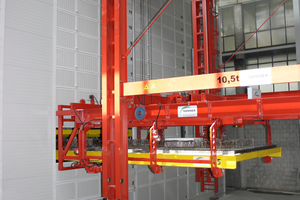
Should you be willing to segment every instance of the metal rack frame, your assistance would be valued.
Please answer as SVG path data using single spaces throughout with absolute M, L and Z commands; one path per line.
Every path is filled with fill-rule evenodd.
M 271 131 L 267 120 L 274 119 L 300 119 L 300 91 L 265 94 L 261 98 L 253 99 L 246 99 L 244 95 L 228 96 L 217 96 L 214 91 L 221 88 L 246 86 L 265 83 L 266 78 L 271 83 L 300 82 L 300 65 L 273 68 L 268 71 L 264 69 L 251 71 L 253 76 L 261 76 L 255 83 L 251 82 L 251 77 L 246 75 L 250 72 L 241 71 L 218 73 L 214 73 L 214 58 L 218 53 L 215 48 L 210 48 L 214 54 L 209 56 L 209 47 L 216 44 L 209 44 L 209 37 L 215 37 L 216 31 L 213 27 L 209 28 L 207 24 L 203 26 L 203 37 L 200 41 L 204 43 L 201 52 L 200 57 L 204 55 L 204 64 L 202 68 L 208 68 L 205 72 L 193 76 L 144 81 L 127 83 L 127 56 L 132 48 L 127 50 L 126 0 L 102 0 L 102 105 L 96 105 L 92 96 L 91 104 L 87 104 L 82 100 L 78 103 L 72 103 L 68 106 L 58 106 L 58 156 L 59 170 L 68 170 L 80 168 L 85 168 L 88 173 L 102 173 L 103 196 L 111 200 L 118 199 L 128 199 L 128 163 L 140 163 L 150 165 L 154 173 L 160 173 L 164 170 L 159 166 L 180 166 L 190 164 L 194 165 L 201 164 L 210 168 L 215 177 L 222 177 L 226 161 L 217 155 L 217 148 L 216 143 L 218 127 L 228 125 L 264 124 L 269 127 L 268 136 L 268 145 L 271 145 Z M 210 126 L 209 136 L 210 140 L 210 154 L 207 160 L 196 160 L 189 157 L 178 159 L 157 154 L 155 142 L 156 132 L 170 126 Z M 151 129 L 150 140 L 154 142 L 149 154 L 143 157 L 135 155 L 128 155 L 128 142 L 127 131 L 128 127 L 139 127 L 145 129 Z M 86 134 L 89 129 L 97 127 L 102 127 L 102 153 L 96 152 L 88 152 L 86 148 Z M 217 15 L 212 9 L 211 0 L 193 0 L 193 18 L 196 11 L 195 6 L 202 2 L 203 13 L 209 13 L 212 21 Z M 63 148 L 63 130 L 64 122 L 74 122 L 74 128 L 67 144 Z M 186 106 L 192 106 L 195 110 L 196 116 L 182 117 L 178 115 L 179 109 Z M 200 91 L 201 89 L 207 92 L 201 92 L 191 93 L 187 96 L 178 93 L 162 98 L 159 93 L 186 91 Z M 78 149 L 72 153 L 70 149 L 71 144 L 77 133 L 79 142 Z M 266 152 L 262 156 L 280 156 L 280 149 Z M 169 0 L 144 32 L 145 33 L 172 0 Z M 67 160 L 77 160 L 71 167 L 64 167 L 63 162 Z M 135 104 L 134 98 L 144 98 L 144 104 Z M 137 119 L 136 108 L 143 107 L 140 114 L 143 119 Z M 247 158 L 259 157 L 258 152 L 254 155 L 252 154 Z M 204 22 L 208 23 L 206 15 L 202 15 Z M 194 34 L 194 46 L 199 44 L 195 38 Z

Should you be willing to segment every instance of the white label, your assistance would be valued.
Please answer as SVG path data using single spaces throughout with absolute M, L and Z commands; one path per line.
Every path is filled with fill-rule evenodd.
M 179 106 L 178 109 L 178 117 L 197 117 L 197 106 Z
M 193 160 L 205 160 L 205 161 L 209 160 L 209 157 L 193 157 Z M 195 166 L 208 166 L 211 164 L 197 163 L 192 164 Z
M 272 84 L 272 73 L 271 68 L 265 68 L 261 69 L 257 69 L 247 70 L 240 71 L 240 86 L 244 86 L 261 85 Z

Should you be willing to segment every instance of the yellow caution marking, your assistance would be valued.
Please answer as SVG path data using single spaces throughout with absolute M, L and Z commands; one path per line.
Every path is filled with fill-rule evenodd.
M 144 90 L 149 90 L 149 88 L 147 84 L 144 86 Z

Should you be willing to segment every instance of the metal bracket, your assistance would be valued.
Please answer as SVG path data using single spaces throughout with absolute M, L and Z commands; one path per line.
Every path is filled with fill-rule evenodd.
M 163 173 L 165 168 L 158 165 L 157 164 L 157 141 L 159 138 L 158 130 L 155 129 L 155 121 L 150 129 L 150 162 L 150 167 L 152 172 L 156 174 Z

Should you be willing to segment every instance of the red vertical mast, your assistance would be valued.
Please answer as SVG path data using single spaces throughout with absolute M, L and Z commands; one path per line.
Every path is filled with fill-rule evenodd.
M 127 28 L 126 5 L 126 0 L 103 0 L 102 3 L 102 103 L 102 128 L 103 134 L 102 138 L 103 154 L 103 184 L 103 197 L 107 197 L 111 200 L 118 199 L 128 199 L 128 140 L 127 131 L 128 127 L 125 100 L 123 96 L 123 86 L 124 82 L 127 82 L 127 61 L 125 57 L 127 45 Z

